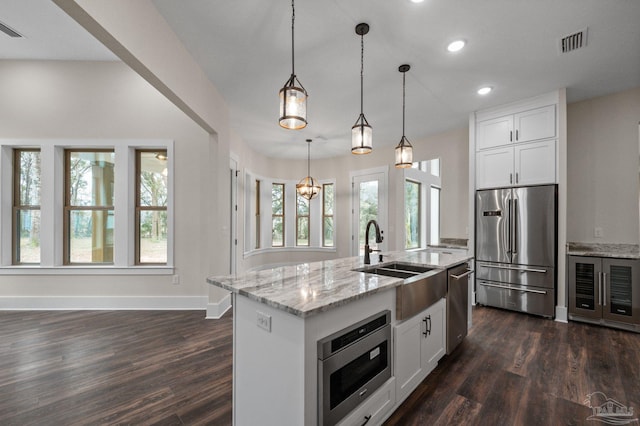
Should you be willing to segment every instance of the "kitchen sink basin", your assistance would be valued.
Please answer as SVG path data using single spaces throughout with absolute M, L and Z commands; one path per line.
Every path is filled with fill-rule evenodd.
M 382 264 L 372 265 L 353 270 L 355 271 L 404 279 L 403 284 L 396 288 L 396 319 L 402 320 L 417 314 L 442 298 L 446 296 L 447 290 L 447 283 L 445 270 L 401 262 L 391 262 Z
M 381 264 L 355 269 L 354 271 L 369 273 L 379 275 L 389 276 L 398 278 L 407 279 L 430 271 L 434 269 L 428 267 L 399 262 L 393 262 L 391 263 Z

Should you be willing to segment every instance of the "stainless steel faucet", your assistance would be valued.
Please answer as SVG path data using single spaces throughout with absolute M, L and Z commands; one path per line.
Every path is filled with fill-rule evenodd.
M 370 249 L 369 244 L 369 236 L 370 226 L 373 224 L 375 228 L 375 232 L 376 236 L 375 241 L 379 244 L 383 242 L 383 231 L 381 231 L 377 222 L 373 219 L 368 221 L 365 231 L 365 241 L 364 252 L 365 250 L 364 259 L 364 264 L 370 264 L 370 253 L 374 251 L 381 251 L 379 250 L 374 250 Z

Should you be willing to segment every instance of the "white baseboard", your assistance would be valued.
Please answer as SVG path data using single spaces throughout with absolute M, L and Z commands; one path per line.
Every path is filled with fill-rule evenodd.
M 568 311 L 567 307 L 561 306 L 556 306 L 555 315 L 555 321 L 564 323 L 568 323 Z
M 232 300 L 230 292 L 217 303 L 208 303 L 207 308 L 206 319 L 219 319 L 227 310 L 231 308 L 232 304 L 231 300 Z
M 50 296 L 44 297 L 38 296 L 28 297 L 0 297 L 0 310 L 205 310 L 207 305 L 207 296 L 144 296 L 126 297 L 94 296 Z

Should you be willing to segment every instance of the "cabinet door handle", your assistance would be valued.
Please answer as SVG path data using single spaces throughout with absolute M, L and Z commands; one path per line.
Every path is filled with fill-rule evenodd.
M 431 317 L 429 314 L 427 317 L 423 318 L 423 322 L 425 323 L 425 332 L 423 332 L 423 334 L 425 337 L 426 339 L 431 332 Z
M 602 273 L 603 278 L 602 282 L 603 296 L 603 306 L 607 307 L 607 273 L 605 272 Z
M 516 141 L 518 141 L 519 137 L 519 132 L 520 131 L 516 130 Z
M 516 183 L 520 182 L 519 181 L 519 174 L 520 173 L 516 172 Z
M 458 280 L 469 275 L 475 271 L 467 268 L 467 271 L 462 274 L 458 275 L 451 274 L 450 276 L 454 279 Z
M 514 174 L 510 173 L 510 184 L 514 183 L 513 182 L 513 175 Z
M 598 275 L 598 305 L 601 306 L 602 304 L 602 272 L 599 272 Z
M 514 141 L 513 140 L 513 131 L 510 131 L 510 142 Z
M 365 420 L 361 425 L 361 426 L 365 426 L 368 423 L 372 416 L 370 413 L 369 415 L 365 416 L 364 419 Z

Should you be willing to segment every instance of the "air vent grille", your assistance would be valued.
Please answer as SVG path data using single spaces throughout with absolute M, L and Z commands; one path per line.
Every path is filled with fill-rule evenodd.
M 571 34 L 564 37 L 560 40 L 560 53 L 566 53 L 585 47 L 587 43 L 587 28 L 579 31 Z
M 11 37 L 16 38 L 22 38 L 23 36 L 19 33 L 11 28 L 5 24 L 1 22 L 0 23 L 0 31 L 6 34 Z

